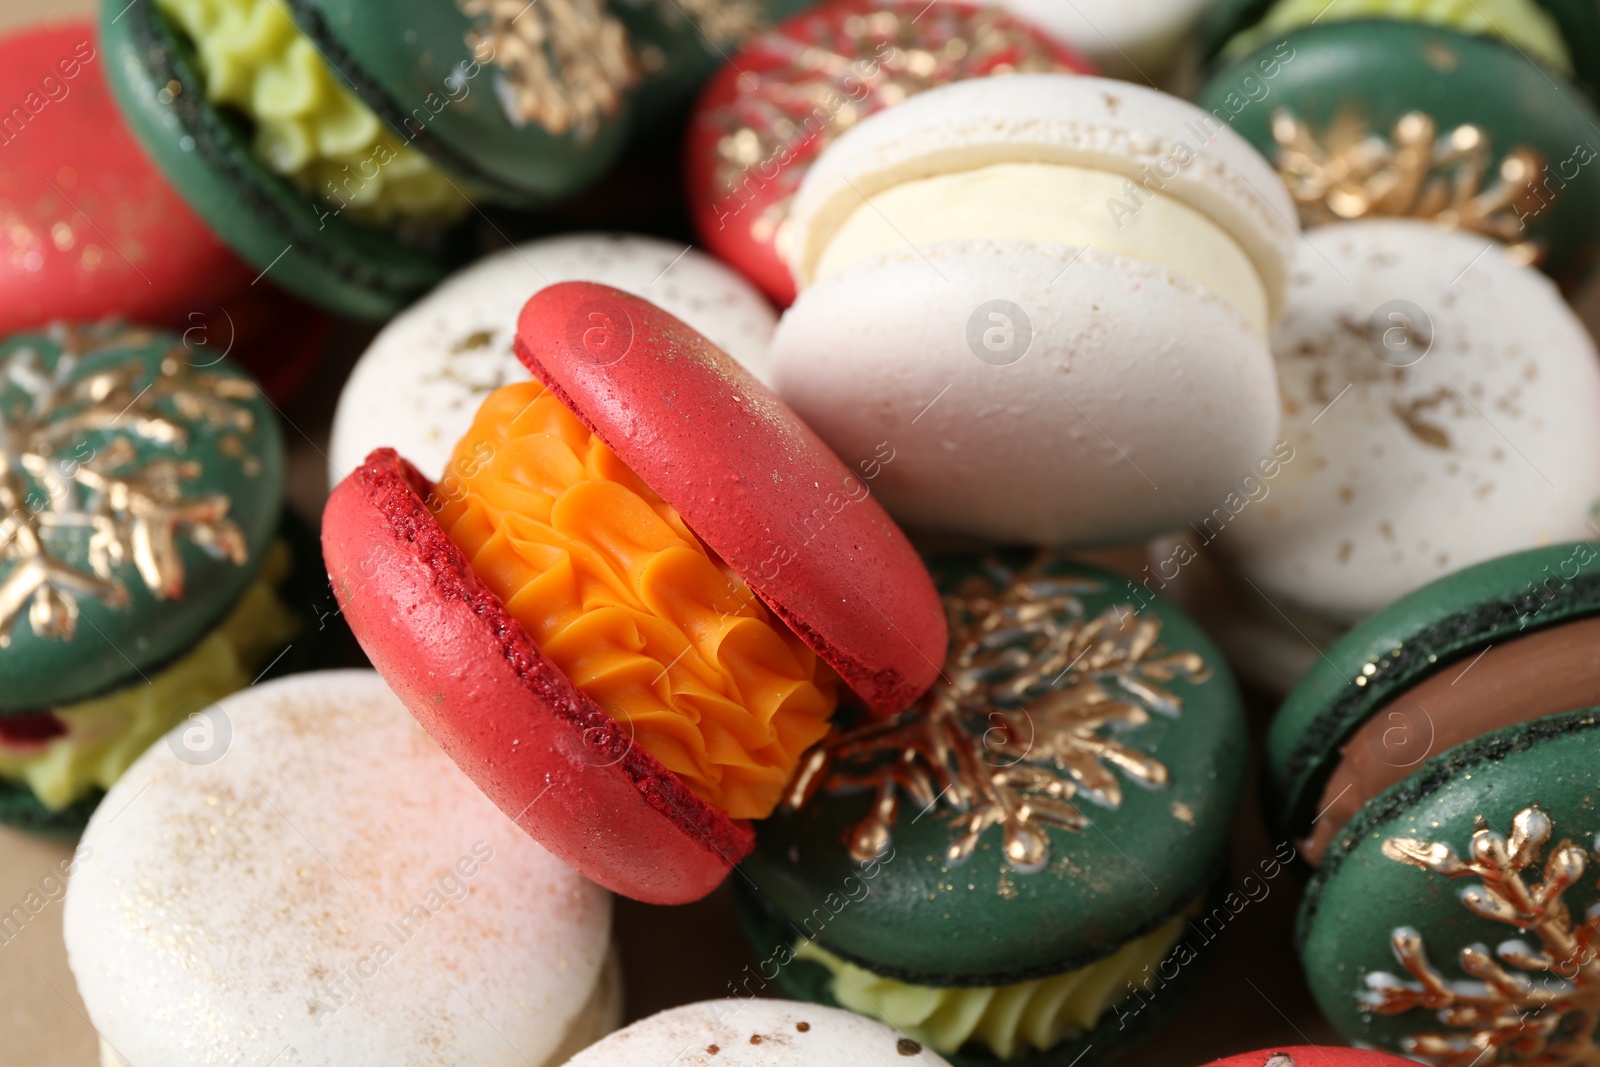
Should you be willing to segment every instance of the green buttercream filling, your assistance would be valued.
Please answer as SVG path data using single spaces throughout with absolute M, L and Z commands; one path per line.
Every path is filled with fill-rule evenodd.
M 210 102 L 235 108 L 253 120 L 256 152 L 265 165 L 353 219 L 372 224 L 444 222 L 460 216 L 469 206 L 464 196 L 428 158 L 396 136 L 330 69 L 314 44 L 300 33 L 289 16 L 283 0 L 156 0 L 157 7 L 193 42 Z
M 279 654 L 301 624 L 277 594 L 292 568 L 287 547 L 276 543 L 265 557 L 260 574 L 222 623 L 203 638 L 195 647 L 148 679 L 97 698 L 53 709 L 53 714 L 66 726 L 66 733 L 39 744 L 11 747 L 0 744 L 0 778 L 26 783 L 43 804 L 53 811 L 62 810 L 94 788 L 108 789 L 145 750 L 186 717 L 247 686 L 272 657 Z
M 1496 37 L 1561 72 L 1571 73 L 1571 57 L 1555 20 L 1534 0 L 1331 0 L 1279 0 L 1262 21 L 1231 39 L 1221 54 L 1228 60 L 1237 59 L 1290 32 L 1315 23 L 1361 19 L 1390 19 L 1428 23 L 1474 35 Z
M 943 1054 L 953 1054 L 969 1043 L 981 1044 L 998 1058 L 1009 1059 L 1048 1049 L 1091 1030 L 1110 1006 L 1123 997 L 1146 968 L 1153 969 L 1173 950 L 1193 909 L 1151 932 L 1129 942 L 1112 954 L 1078 970 L 996 987 L 939 987 L 919 986 L 887 978 L 843 960 L 803 938 L 795 947 L 794 956 L 823 965 L 833 976 L 831 992 L 838 1004 L 850 1010 L 879 1020 Z

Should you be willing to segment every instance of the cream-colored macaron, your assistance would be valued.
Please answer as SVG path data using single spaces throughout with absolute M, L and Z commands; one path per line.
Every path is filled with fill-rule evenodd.
M 1198 20 L 1211 5 L 1208 0 L 1015 0 L 1002 0 L 1004 6 L 1065 42 L 1094 63 L 1096 69 L 1109 76 L 1142 80 L 1156 78 L 1172 67 Z
M 1497 556 L 1544 544 L 1600 537 L 1600 358 L 1587 331 L 1546 275 L 1515 262 L 1496 241 L 1414 220 L 1373 220 L 1334 224 L 1309 231 L 1291 276 L 1287 311 L 1272 337 L 1285 409 L 1283 435 L 1291 456 L 1241 494 L 1236 507 L 1220 506 L 1196 522 L 1188 537 L 1198 552 L 1213 556 L 1233 586 L 1226 597 L 1207 595 L 1198 611 L 1212 621 L 1242 674 L 1276 690 L 1288 687 L 1340 633 L 1396 599 L 1447 574 Z M 1152 554 L 1170 560 L 1173 547 L 1160 546 Z
M 911 527 L 999 539 L 1088 544 L 1153 535 L 1205 514 L 1276 442 L 1279 412 L 1268 331 L 1280 308 L 1296 231 L 1289 197 L 1265 160 L 1227 126 L 1182 100 L 1123 82 L 1060 75 L 1023 75 L 945 85 L 867 119 L 821 154 L 796 194 L 791 268 L 803 291 L 780 321 L 770 354 L 779 393 L 851 464 L 860 467 L 891 512 Z
M 616 1027 L 620 1013 L 618 973 L 610 957 L 610 897 L 553 858 L 502 814 L 432 742 L 375 672 L 339 671 L 295 675 L 248 689 L 194 717 L 144 754 L 108 794 L 82 839 L 88 854 L 71 879 L 63 915 L 69 960 L 90 1018 L 100 1034 L 105 1067 L 205 1067 L 239 1063 L 385 1067 L 421 1061 L 514 1067 L 557 1062 Z
M 908 1067 L 948 1067 L 944 1058 L 879 1022 L 835 1008 L 808 1003 L 752 998 L 705 1001 L 673 1008 L 634 1023 L 581 1052 L 568 1062 L 568 1067 Z
M 374 447 L 393 447 L 431 479 L 439 477 L 482 400 L 496 387 L 529 376 L 511 349 L 518 313 L 534 292 L 557 282 L 579 280 L 600 282 L 642 296 L 682 319 L 764 380 L 769 380 L 767 351 L 776 317 L 763 295 L 741 277 L 710 256 L 682 244 L 634 235 L 582 233 L 536 240 L 499 251 L 458 272 L 386 325 L 358 361 L 343 389 L 333 423 L 329 456 L 331 485 L 360 464 Z

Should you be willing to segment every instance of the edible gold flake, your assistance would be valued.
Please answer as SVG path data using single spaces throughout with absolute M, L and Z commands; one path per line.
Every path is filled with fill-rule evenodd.
M 1516 261 L 1534 265 L 1544 257 L 1544 245 L 1528 236 L 1522 217 L 1543 209 L 1535 184 L 1544 161 L 1530 147 L 1513 148 L 1491 173 L 1489 137 L 1482 128 L 1466 124 L 1441 133 L 1432 117 L 1416 110 L 1401 116 L 1386 139 L 1351 114 L 1340 116 L 1320 137 L 1290 112 L 1281 108 L 1272 117 L 1272 133 L 1278 148 L 1277 169 L 1299 208 L 1302 223 L 1308 227 L 1335 221 L 1379 217 L 1418 218 L 1446 228 L 1479 233 L 1504 243 Z
M 1428 960 L 1421 934 L 1409 927 L 1399 927 L 1391 936 L 1392 951 L 1413 982 L 1385 973 L 1371 973 L 1359 998 L 1362 1008 L 1380 1015 L 1399 1015 L 1419 1008 L 1443 1023 L 1446 1029 L 1417 1031 L 1400 1040 L 1405 1054 L 1437 1067 L 1506 1064 L 1559 1067 L 1600 1062 L 1594 1036 L 1600 1017 L 1600 962 L 1594 945 L 1600 932 L 1600 910 L 1592 909 L 1577 921 L 1562 895 L 1583 876 L 1588 858 L 1584 849 L 1565 839 L 1544 855 L 1553 828 L 1551 819 L 1535 805 L 1515 815 L 1509 837 L 1491 831 L 1481 814 L 1471 839 L 1470 858 L 1461 858 L 1449 844 L 1405 838 L 1386 838 L 1381 847 L 1386 858 L 1450 878 L 1476 877 L 1482 881 L 1458 895 L 1462 905 L 1477 916 L 1538 937 L 1537 949 L 1519 938 L 1500 942 L 1493 955 L 1482 943 L 1460 948 L 1459 965 L 1472 981 L 1447 980 Z
M 1145 786 L 1158 787 L 1169 781 L 1166 765 L 1102 732 L 1144 725 L 1153 711 L 1176 717 L 1182 701 L 1161 684 L 1179 678 L 1201 684 L 1211 673 L 1195 652 L 1165 653 L 1158 644 L 1163 623 L 1118 603 L 1089 618 L 1079 597 L 1103 589 L 1097 580 L 1047 574 L 1052 555 L 1042 552 L 1028 568 L 1012 573 L 994 556 L 955 595 L 944 598 L 952 637 L 945 671 L 915 707 L 897 718 L 836 732 L 806 755 L 785 802 L 798 809 L 819 791 L 873 790 L 869 814 L 846 833 L 846 845 L 853 860 L 865 864 L 887 852 L 904 793 L 919 813 L 942 807 L 956 833 L 944 856 L 953 865 L 967 860 L 988 828 L 1001 827 L 1006 867 L 1019 874 L 1037 873 L 1050 863 L 1050 842 L 1045 827 L 1078 832 L 1090 823 L 1072 801 L 1079 793 L 1111 811 L 1121 807 L 1122 786 L 1112 767 Z M 1011 884 L 1002 869 L 1001 893 Z
M 156 599 L 177 599 L 184 594 L 185 570 L 178 546 L 180 539 L 241 566 L 249 559 L 244 535 L 228 515 L 233 501 L 223 493 L 185 496 L 184 485 L 201 474 L 199 462 L 183 458 L 193 423 L 246 434 L 254 428 L 254 413 L 240 402 L 256 395 L 249 381 L 197 371 L 183 360 L 181 348 L 166 356 L 149 382 L 142 361 L 121 361 L 80 373 L 81 361 L 97 353 L 151 344 L 150 332 L 116 327 L 107 329 L 56 328 L 60 355 L 48 370 L 33 347 L 17 347 L 0 360 L 0 413 L 0 565 L 10 564 L 0 582 L 0 648 L 7 647 L 24 614 L 33 633 L 41 638 L 71 640 L 84 596 L 122 610 L 130 601 L 121 568 L 131 566 L 135 576 Z M 139 458 L 140 446 L 158 451 L 154 458 Z M 101 435 L 92 447 L 87 435 Z

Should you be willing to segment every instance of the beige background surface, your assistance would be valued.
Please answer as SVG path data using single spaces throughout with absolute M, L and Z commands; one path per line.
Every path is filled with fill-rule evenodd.
M 1286 872 L 1266 885 L 1266 896 L 1247 906 L 1216 941 L 1198 992 L 1155 1039 L 1125 1061 L 1156 1067 L 1195 1067 L 1218 1055 L 1270 1046 L 1336 1040 L 1311 1003 L 1292 949 L 1293 912 L 1301 889 L 1296 873 Z M 629 1018 L 639 1017 L 676 1003 L 728 994 L 748 958 L 733 920 L 729 900 L 722 893 L 697 906 L 666 910 L 623 902 L 618 907 L 617 931 L 627 975 Z M 61 905 L 49 901 L 14 938 L 0 932 L 0 1062 L 35 1067 L 92 1067 L 97 1061 L 95 1036 L 75 991 L 61 939 Z M 355 329 L 344 331 L 303 397 L 290 410 L 294 506 L 312 518 L 326 490 L 317 442 L 325 441 L 334 396 L 365 335 Z M 0 830 L 0 915 L 19 903 L 71 854 L 71 848 Z M 1253 796 L 1248 798 L 1239 820 L 1230 885 L 1236 887 L 1274 847 L 1266 838 Z M 0 31 L 22 24 L 90 13 L 96 5 L 87 0 L 0 0 Z M 1252 712 L 1258 729 L 1267 711 L 1257 706 Z M 1591 322 L 1596 301 L 1585 301 Z

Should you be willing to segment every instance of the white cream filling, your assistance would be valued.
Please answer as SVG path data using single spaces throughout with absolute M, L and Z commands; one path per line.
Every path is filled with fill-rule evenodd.
M 912 245 L 921 250 L 940 242 L 975 239 L 1018 240 L 1092 248 L 1167 267 L 1206 287 L 1233 304 L 1260 334 L 1267 333 L 1268 301 L 1263 282 L 1246 253 L 1228 233 L 1200 212 L 1158 191 L 1161 179 L 1153 170 L 1147 186 L 1108 171 L 1054 163 L 1005 163 L 905 182 L 878 193 L 858 206 L 832 235 L 817 261 L 813 280 L 827 279 L 852 264 Z

